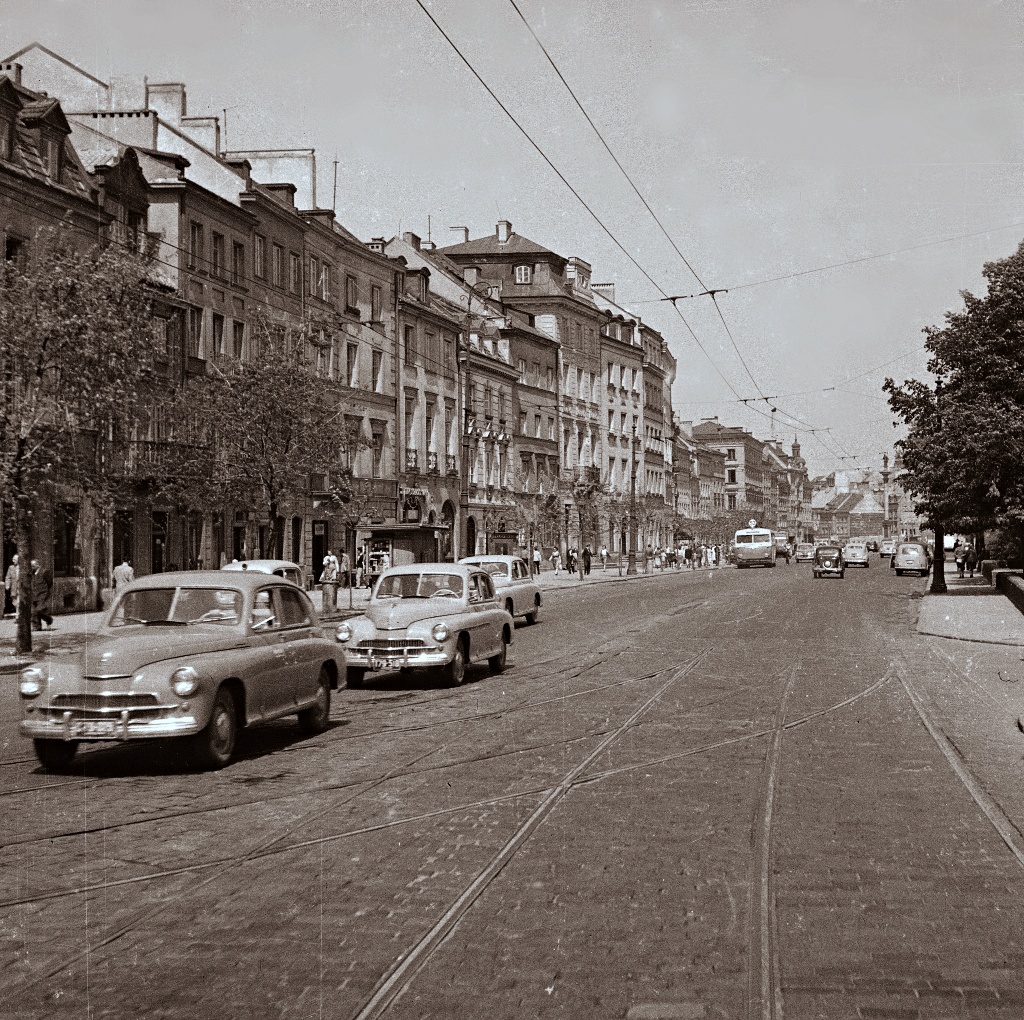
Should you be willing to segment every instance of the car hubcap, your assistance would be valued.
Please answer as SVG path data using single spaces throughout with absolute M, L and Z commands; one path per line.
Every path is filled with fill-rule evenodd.
M 230 714 L 223 705 L 218 705 L 214 719 L 213 735 L 215 748 L 222 753 L 230 749 L 232 728 Z

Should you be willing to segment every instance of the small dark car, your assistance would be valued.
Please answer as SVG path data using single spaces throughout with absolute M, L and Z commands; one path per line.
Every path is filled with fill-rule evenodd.
M 842 549 L 837 545 L 821 545 L 815 551 L 812 567 L 814 577 L 835 576 L 843 579 L 845 572 L 845 564 Z

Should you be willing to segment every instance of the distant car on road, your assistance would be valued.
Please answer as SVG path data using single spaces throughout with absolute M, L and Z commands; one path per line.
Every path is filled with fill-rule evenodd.
M 521 558 L 503 555 L 486 555 L 462 558 L 459 562 L 480 567 L 490 574 L 498 596 L 511 616 L 523 616 L 528 624 L 535 624 L 539 618 L 542 599 L 539 586 L 531 575 L 528 565 Z
M 901 576 L 905 573 L 917 573 L 924 577 L 928 575 L 930 564 L 930 557 L 927 547 L 921 543 L 911 542 L 901 542 L 897 547 L 893 559 L 893 563 L 897 576 Z
M 853 541 L 846 543 L 843 552 L 843 556 L 846 566 L 852 566 L 857 565 L 865 568 L 869 568 L 869 555 L 866 543 Z
M 514 622 L 498 597 L 490 573 L 471 564 L 419 563 L 389 568 L 379 578 L 364 615 L 340 623 L 335 634 L 345 658 L 347 685 L 354 688 L 363 684 L 367 672 L 414 668 L 439 668 L 450 687 L 462 685 L 468 663 L 486 660 L 493 674 L 505 669 L 507 646 L 512 640 Z
M 337 687 L 342 658 L 336 643 L 324 637 L 309 597 L 289 581 L 252 569 L 244 572 L 198 571 L 153 574 L 129 583 L 77 657 L 44 660 L 22 671 L 19 686 L 23 709 L 21 733 L 33 739 L 36 755 L 46 770 L 61 771 L 70 766 L 80 743 L 186 737 L 193 757 L 204 767 L 219 768 L 231 762 L 238 728 L 296 713 L 303 732 L 319 733 L 328 725 L 332 689 Z
M 895 550 L 895 541 L 891 539 L 886 539 L 881 542 L 879 549 L 879 553 L 881 557 L 892 557 Z
M 300 587 L 304 587 L 302 567 L 291 561 L 271 559 L 251 559 L 253 560 L 233 561 L 222 566 L 220 570 L 248 572 L 252 571 L 274 575 L 290 581 Z
M 795 557 L 797 562 L 809 562 L 813 560 L 815 548 L 812 543 L 799 543 L 796 548 Z
M 821 545 L 815 551 L 813 562 L 813 576 L 817 578 L 828 576 L 836 576 L 843 579 L 845 572 L 843 551 L 837 543 L 832 545 Z

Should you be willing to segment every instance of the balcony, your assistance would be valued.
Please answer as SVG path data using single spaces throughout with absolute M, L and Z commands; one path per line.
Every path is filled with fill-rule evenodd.
M 458 475 L 458 466 L 457 457 L 452 454 L 446 454 L 446 470 L 448 475 Z
M 427 451 L 427 471 L 431 474 L 437 474 L 439 470 L 439 462 L 437 452 L 433 451 Z
M 405 465 L 407 471 L 414 472 L 418 470 L 419 464 L 418 450 L 415 448 L 406 448 L 405 453 Z

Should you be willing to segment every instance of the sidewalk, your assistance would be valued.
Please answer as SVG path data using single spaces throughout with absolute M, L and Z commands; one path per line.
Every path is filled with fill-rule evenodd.
M 925 595 L 919 616 L 917 627 L 919 633 L 970 642 L 1003 645 L 1024 646 L 1024 616 L 1006 596 L 996 591 L 983 576 L 958 579 L 954 564 L 946 564 L 946 582 L 949 590 L 946 595 Z

